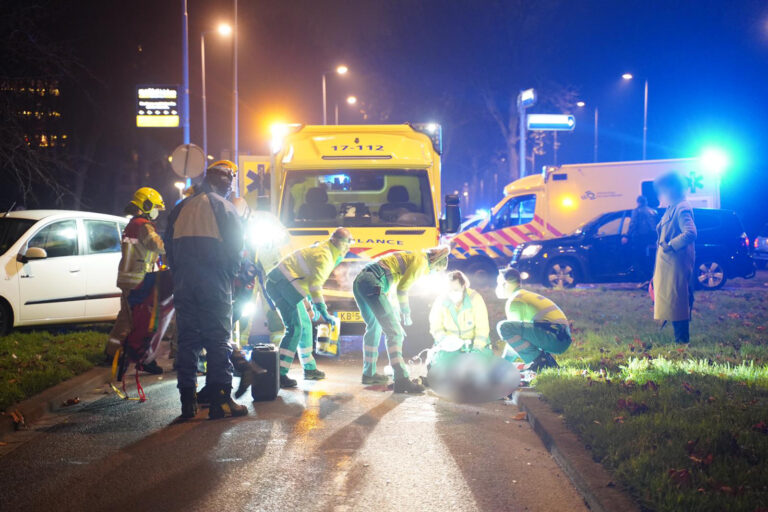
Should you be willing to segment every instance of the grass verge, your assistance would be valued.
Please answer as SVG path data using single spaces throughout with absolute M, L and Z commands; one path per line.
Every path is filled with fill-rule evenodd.
M 105 334 L 101 332 L 87 331 L 68 332 L 63 334 L 33 331 L 34 332 L 15 332 L 0 338 L 0 410 L 4 410 L 13 403 L 21 401 L 63 381 L 86 371 L 102 360 Z
M 567 352 L 557 357 L 562 369 L 544 372 L 536 379 L 536 387 L 581 438 L 596 459 L 610 469 L 646 509 L 664 511 L 695 510 L 768 511 L 768 341 L 768 298 L 765 293 L 746 291 L 723 291 L 697 294 L 690 345 L 684 348 L 673 343 L 670 327 L 663 331 L 652 320 L 652 306 L 645 292 L 599 289 L 542 292 L 558 303 L 573 323 L 574 343 Z M 498 305 L 488 298 L 492 319 Z

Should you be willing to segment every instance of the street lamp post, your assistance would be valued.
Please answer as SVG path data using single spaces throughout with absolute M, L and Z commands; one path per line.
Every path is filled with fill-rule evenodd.
M 335 125 L 339 124 L 340 115 L 339 110 L 339 104 L 340 103 L 336 102 L 334 111 L 335 117 Z M 351 106 L 356 104 L 358 99 L 354 96 L 348 96 L 346 99 L 346 103 Z
M 201 89 L 202 103 L 203 146 L 203 148 L 206 162 L 208 158 L 207 129 L 207 112 L 206 89 L 206 68 L 205 45 L 205 36 L 209 31 L 205 31 L 201 33 L 201 71 L 202 85 Z M 217 32 L 222 36 L 226 37 L 232 34 L 232 27 L 226 23 L 222 23 L 217 28 Z
M 188 37 L 188 15 L 187 0 L 182 0 L 182 70 L 183 74 L 182 97 L 182 105 L 183 119 L 182 123 L 183 131 L 183 144 L 190 144 L 189 101 L 189 60 Z
M 596 163 L 598 160 L 598 109 L 599 108 L 595 107 L 594 112 L 594 150 L 593 161 Z
M 322 91 L 323 121 L 323 125 L 327 125 L 327 75 L 331 72 L 326 72 L 322 74 Z M 337 74 L 342 76 L 348 73 L 348 67 L 344 65 L 340 65 L 333 71 Z
M 647 154 L 647 128 L 648 106 L 648 99 L 649 83 L 647 77 L 644 81 L 644 96 L 643 119 L 643 132 L 642 155 L 642 160 L 646 160 Z M 627 81 L 634 79 L 634 76 L 630 73 L 624 73 L 621 78 Z
M 238 30 L 238 0 L 234 0 L 234 6 L 232 32 L 233 52 L 233 156 L 232 161 L 239 166 L 239 133 L 238 126 L 239 100 L 238 77 L 238 46 L 237 42 Z M 234 186 L 235 196 L 240 196 L 239 184 L 239 180 L 235 180 Z

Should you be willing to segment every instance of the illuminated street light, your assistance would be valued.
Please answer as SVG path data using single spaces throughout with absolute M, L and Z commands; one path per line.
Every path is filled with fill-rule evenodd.
M 647 152 L 647 125 L 648 103 L 648 80 L 646 79 L 644 83 L 644 108 L 643 113 L 643 137 L 642 156 L 642 160 L 646 160 Z M 624 73 L 621 78 L 626 81 L 632 80 L 635 77 L 630 73 Z
M 227 37 L 231 35 L 232 33 L 232 26 L 227 23 L 220 23 L 217 28 L 217 32 L 222 36 Z
M 322 86 L 323 120 L 323 125 L 327 125 L 327 75 L 331 72 L 326 72 L 322 74 Z M 346 65 L 340 65 L 335 68 L 334 72 L 341 77 L 345 75 L 350 71 Z
M 577 107 L 581 108 L 585 107 L 585 102 L 583 101 L 578 101 L 576 104 Z
M 335 125 L 339 124 L 340 115 L 339 108 L 339 104 L 340 103 L 336 102 L 334 108 L 334 117 Z M 352 95 L 351 95 L 346 98 L 346 103 L 350 106 L 354 106 L 357 102 L 357 97 Z

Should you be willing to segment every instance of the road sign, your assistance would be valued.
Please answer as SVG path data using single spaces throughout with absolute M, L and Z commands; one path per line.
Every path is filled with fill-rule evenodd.
M 522 90 L 519 95 L 518 100 L 520 104 L 523 108 L 527 108 L 531 107 L 535 104 L 537 99 L 537 95 L 535 89 L 531 88 L 531 89 Z
M 183 178 L 195 178 L 203 174 L 206 168 L 206 161 L 204 153 L 200 147 L 193 144 L 183 144 L 175 148 L 170 158 L 171 167 L 176 174 Z
M 533 131 L 572 131 L 575 126 L 575 117 L 572 115 L 548 114 L 529 114 L 527 117 L 527 129 Z
M 178 100 L 178 86 L 156 85 L 143 85 L 137 87 L 136 106 L 136 123 L 137 127 L 169 127 L 174 128 L 180 126 L 180 120 Z

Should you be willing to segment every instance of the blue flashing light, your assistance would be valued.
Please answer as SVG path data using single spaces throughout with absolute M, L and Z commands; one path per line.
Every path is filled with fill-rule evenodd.
M 714 147 L 710 147 L 703 150 L 699 158 L 702 170 L 710 174 L 719 176 L 730 166 L 730 159 L 727 153 L 720 148 Z

